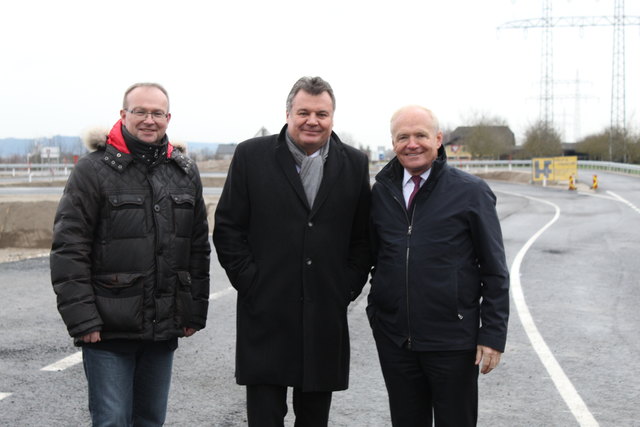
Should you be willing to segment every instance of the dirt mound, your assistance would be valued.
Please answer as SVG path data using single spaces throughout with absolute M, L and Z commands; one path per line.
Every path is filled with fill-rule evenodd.
M 474 175 L 484 179 L 491 180 L 500 180 L 512 182 L 527 183 L 531 182 L 531 171 L 488 171 L 486 172 L 474 172 Z
M 59 202 L 58 197 L 52 196 L 16 196 L 9 198 L 0 198 L 0 262 L 22 259 L 48 253 L 51 246 L 54 216 Z M 205 200 L 210 227 L 210 232 L 213 225 L 213 217 L 219 196 L 205 196 Z
M 48 248 L 51 244 L 53 221 L 58 202 L 56 201 L 37 201 L 16 201 L 0 203 L 1 220 L 0 221 L 0 247 L 29 248 Z

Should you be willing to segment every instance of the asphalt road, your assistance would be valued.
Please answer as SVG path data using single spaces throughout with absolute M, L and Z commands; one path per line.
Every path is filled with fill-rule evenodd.
M 490 182 L 499 199 L 498 206 L 512 278 L 512 308 L 507 349 L 497 370 L 480 378 L 480 426 L 640 426 L 639 336 L 640 274 L 640 179 L 599 173 L 600 189 L 578 193 L 563 189 Z M 0 426 L 89 426 L 85 382 L 81 364 L 75 363 L 62 370 L 41 370 L 76 353 L 55 308 L 55 298 L 50 284 L 47 257 L 0 264 Z M 215 259 L 208 328 L 182 341 L 176 354 L 167 426 L 245 426 L 244 389 L 234 383 L 235 294 Z M 390 426 L 386 395 L 371 334 L 365 317 L 366 294 L 350 305 L 352 354 L 350 390 L 334 394 L 330 425 L 335 426 Z M 590 181 L 590 174 L 580 171 L 581 178 Z

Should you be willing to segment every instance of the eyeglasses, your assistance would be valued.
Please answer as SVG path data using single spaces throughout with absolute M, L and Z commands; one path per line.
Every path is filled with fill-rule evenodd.
M 168 114 L 161 111 L 148 111 L 140 109 L 135 109 L 131 110 L 124 110 L 130 113 L 139 118 L 144 118 L 145 120 L 148 115 L 151 115 L 153 120 L 162 120 L 166 118 L 167 118 Z

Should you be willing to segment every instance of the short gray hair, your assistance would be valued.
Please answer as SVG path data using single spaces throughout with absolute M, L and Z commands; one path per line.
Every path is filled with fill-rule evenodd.
M 141 83 L 136 83 L 132 85 L 125 91 L 123 99 L 123 109 L 127 109 L 128 105 L 127 104 L 127 96 L 135 89 L 141 87 L 151 87 L 159 89 L 167 98 L 167 114 L 169 111 L 169 96 L 167 90 L 161 85 L 157 83 L 147 82 L 139 82 Z
M 328 93 L 332 101 L 333 109 L 335 112 L 336 103 L 334 94 L 330 84 L 318 76 L 314 77 L 305 76 L 299 79 L 293 86 L 286 100 L 286 112 L 291 112 L 293 100 L 297 93 L 302 90 L 312 95 L 321 95 L 324 91 Z
M 430 116 L 431 120 L 431 125 L 436 133 L 440 131 L 439 126 L 439 121 L 437 117 L 434 112 L 427 108 L 419 105 L 409 105 L 402 107 L 395 112 L 392 116 L 390 122 L 390 128 L 393 133 L 393 125 L 398 116 L 402 113 L 408 110 L 412 109 L 416 109 L 421 110 L 425 112 Z

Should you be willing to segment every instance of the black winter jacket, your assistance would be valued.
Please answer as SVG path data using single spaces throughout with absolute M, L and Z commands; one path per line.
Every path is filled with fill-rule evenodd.
M 166 158 L 150 168 L 132 160 L 123 138 L 120 120 L 106 138 L 88 142 L 94 151 L 80 159 L 68 180 L 55 217 L 52 249 L 50 257 L 51 277 L 59 311 L 72 337 L 78 338 L 90 332 L 101 331 L 101 340 L 120 339 L 161 341 L 183 336 L 182 327 L 204 328 L 208 311 L 210 251 L 206 210 L 202 194 L 202 186 L 196 165 L 178 148 L 168 144 Z
M 393 159 L 377 176 L 372 191 L 372 227 L 375 261 L 367 311 L 373 327 L 377 326 L 400 346 L 405 344 L 416 351 L 443 351 L 475 349 L 476 345 L 484 345 L 504 352 L 509 310 L 509 277 L 505 257 L 500 226 L 495 207 L 496 198 L 486 183 L 477 177 L 446 165 L 445 147 L 441 147 L 427 180 L 416 195 L 413 204 L 413 212 L 407 212 L 401 188 L 404 169 L 397 159 Z

